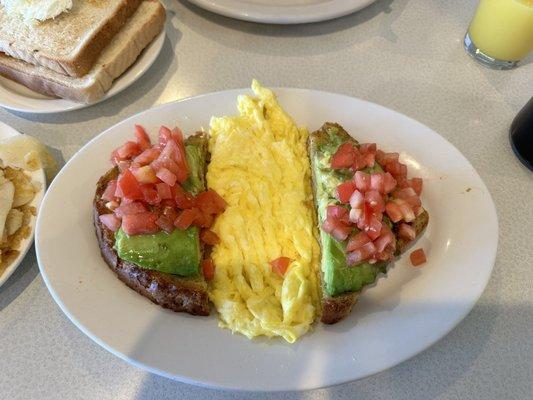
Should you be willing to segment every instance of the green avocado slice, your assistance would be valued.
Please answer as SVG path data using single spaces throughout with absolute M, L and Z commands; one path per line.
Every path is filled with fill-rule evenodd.
M 350 141 L 357 145 L 357 141 L 350 136 L 340 125 L 332 123 L 325 123 L 321 129 L 311 134 L 309 143 L 310 155 L 319 225 L 325 220 L 327 206 L 333 204 L 339 204 L 335 196 L 335 188 L 351 176 L 350 171 L 334 170 L 330 168 L 331 158 L 341 144 Z M 363 262 L 355 267 L 349 267 L 346 260 L 345 243 L 340 242 L 320 229 L 320 236 L 322 251 L 321 265 L 323 290 L 326 295 L 332 297 L 348 292 L 358 292 L 365 286 L 374 282 L 379 272 L 386 272 L 386 262 L 372 264 Z M 383 172 L 382 168 L 376 163 L 375 167 L 364 172 Z
M 127 236 L 120 228 L 115 235 L 115 248 L 119 257 L 124 260 L 133 263 L 139 267 L 181 276 L 192 276 L 200 274 L 201 250 L 198 227 L 191 227 L 185 230 L 175 230 L 169 234 L 163 231 L 153 234 Z M 195 196 L 206 188 L 205 177 L 205 170 L 208 155 L 207 146 L 207 135 L 202 133 L 187 138 L 185 144 L 189 173 L 188 179 L 182 184 L 183 188 Z

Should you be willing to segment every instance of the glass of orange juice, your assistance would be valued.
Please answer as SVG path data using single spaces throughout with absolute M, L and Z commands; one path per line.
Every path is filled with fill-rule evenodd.
M 481 0 L 464 40 L 465 49 L 474 59 L 487 66 L 497 69 L 512 69 L 533 50 L 533 0 Z

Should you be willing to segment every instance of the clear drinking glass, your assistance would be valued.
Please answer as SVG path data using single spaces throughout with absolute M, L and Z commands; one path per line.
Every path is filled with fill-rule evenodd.
M 533 50 L 533 0 L 481 0 L 464 40 L 465 49 L 475 60 L 489 67 L 497 69 L 512 69 Z

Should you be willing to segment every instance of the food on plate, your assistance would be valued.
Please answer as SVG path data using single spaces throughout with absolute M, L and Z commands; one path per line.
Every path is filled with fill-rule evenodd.
M 72 0 L 4 0 L 0 0 L 0 4 L 4 7 L 7 14 L 11 16 L 22 18 L 26 23 L 33 23 L 37 21 L 42 21 L 55 18 L 62 13 L 71 9 L 73 4 Z
M 80 0 L 75 2 L 72 8 L 67 12 L 62 13 L 55 18 L 32 24 L 27 24 L 19 17 L 7 12 L 5 6 L 0 8 L 0 51 L 10 56 L 34 65 L 43 66 L 62 74 L 79 77 L 84 75 L 90 70 L 102 51 L 109 42 L 139 7 L 141 0 L 102 0 L 96 1 Z
M 35 171 L 42 168 L 45 172 L 48 180 L 51 181 L 58 170 L 58 166 L 56 162 L 42 143 L 33 137 L 26 135 L 18 135 L 0 140 L 0 159 L 4 165 L 8 165 L 14 168 L 29 171 Z
M 59 97 L 82 103 L 90 103 L 100 100 L 111 87 L 114 80 L 124 73 L 135 61 L 141 53 L 163 29 L 165 18 L 165 9 L 158 0 L 104 0 L 103 4 L 86 1 L 75 2 L 71 11 L 64 13 L 52 20 L 47 20 L 30 29 L 19 22 L 20 28 L 12 32 L 0 27 L 0 65 L 0 74 L 44 95 Z M 11 27 L 15 18 L 8 14 L 0 7 L 0 22 L 5 22 Z M 60 34 L 65 30 L 68 34 Z
M 399 161 L 399 153 L 385 153 L 373 143 L 360 144 L 339 125 L 334 123 L 325 123 L 321 128 L 310 135 L 309 148 L 320 231 L 322 253 L 321 264 L 322 288 L 322 322 L 329 324 L 338 322 L 349 314 L 361 290 L 366 286 L 375 282 L 378 274 L 386 272 L 387 265 L 421 234 L 428 223 L 429 217 L 420 200 L 423 181 L 419 178 L 407 179 L 407 166 Z
M 37 182 L 33 182 L 28 172 L 38 169 L 45 163 L 52 164 L 50 156 L 39 142 L 24 135 L 19 135 L 0 141 L 0 275 L 19 254 L 21 242 L 30 236 L 31 232 L 30 223 L 36 212 L 35 208 L 31 204 L 37 192 L 43 189 Z
M 218 235 L 220 242 L 213 247 L 212 258 L 215 264 L 214 277 L 210 285 L 210 298 L 218 311 L 220 326 L 245 335 L 250 338 L 262 335 L 270 337 L 280 336 L 291 343 L 308 331 L 315 320 L 320 308 L 318 274 L 319 254 L 311 184 L 311 173 L 306 147 L 308 134 L 306 129 L 297 127 L 291 118 L 279 105 L 273 92 L 254 81 L 252 86 L 255 96 L 241 95 L 238 99 L 238 115 L 211 118 L 209 147 L 211 158 L 207 174 L 208 187 L 220 194 L 228 204 L 226 210 L 217 220 L 212 229 Z
M 135 126 L 136 140 L 127 142 L 112 152 L 111 161 L 114 166 L 99 180 L 94 201 L 94 223 L 102 256 L 109 266 L 126 285 L 163 307 L 196 315 L 209 315 L 210 310 L 206 280 L 212 278 L 215 266 L 208 255 L 209 247 L 219 241 L 218 236 L 210 230 L 215 218 L 225 210 L 226 202 L 213 190 L 206 190 L 205 171 L 208 156 L 207 149 L 207 135 L 201 132 L 185 139 L 178 128 L 171 130 L 163 126 L 160 130 L 157 142 L 153 145 L 150 138 L 141 126 Z

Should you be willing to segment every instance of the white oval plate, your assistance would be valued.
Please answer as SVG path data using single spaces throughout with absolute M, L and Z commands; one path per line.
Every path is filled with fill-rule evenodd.
M 0 271 L 0 287 L 4 284 L 17 268 L 29 250 L 33 242 L 35 230 L 36 219 L 33 217 L 30 223 L 31 233 L 20 245 L 19 250 L 19 256 L 10 263 L 4 271 Z M 38 210 L 43 198 L 46 187 L 46 180 L 44 170 L 41 169 L 36 171 L 28 172 L 27 173 L 34 183 L 41 185 L 41 190 L 38 191 L 30 204 Z M 13 128 L 1 122 L 0 123 L 0 140 L 14 136 L 21 134 Z
M 319 325 L 295 344 L 290 345 L 281 340 L 268 339 L 250 340 L 217 327 L 216 315 L 206 318 L 175 313 L 161 308 L 125 286 L 101 259 L 92 223 L 92 201 L 97 180 L 109 167 L 109 153 L 116 147 L 132 137 L 135 124 L 140 124 L 154 134 L 162 123 L 171 127 L 177 124 L 186 132 L 194 132 L 202 127 L 208 128 L 211 115 L 236 114 L 236 97 L 248 90 L 242 89 L 209 94 L 163 105 L 133 116 L 102 133 L 81 149 L 67 164 L 55 179 L 45 197 L 37 223 L 36 250 L 42 276 L 54 299 L 78 328 L 107 350 L 131 363 L 154 373 L 185 382 L 226 389 L 265 391 L 312 389 L 358 379 L 394 366 L 434 344 L 460 322 L 472 308 L 488 282 L 496 255 L 498 226 L 495 208 L 488 190 L 474 169 L 459 151 L 434 131 L 407 117 L 378 105 L 342 95 L 302 89 L 276 89 L 280 102 L 298 123 L 317 130 L 324 121 L 337 121 L 361 141 L 376 141 L 386 150 L 397 150 L 410 169 L 411 174 L 424 178 L 423 201 L 430 214 L 430 225 L 416 246 L 425 248 L 429 260 L 424 268 L 411 268 L 407 254 L 373 287 L 366 291 L 347 319 L 333 326 Z
M 18 83 L 4 77 L 0 76 L 0 106 L 13 111 L 37 114 L 46 114 L 77 110 L 91 106 L 107 99 L 119 93 L 131 85 L 141 77 L 151 66 L 158 56 L 163 46 L 165 38 L 165 31 L 163 30 L 143 51 L 135 62 L 119 77 L 114 81 L 110 89 L 103 98 L 94 103 L 86 104 L 59 98 L 49 97 L 33 91 L 26 87 Z
M 189 0 L 190 2 L 215 13 L 238 19 L 255 22 L 277 24 L 293 24 L 308 23 L 322 21 L 344 16 L 359 10 L 376 1 L 374 0 Z

